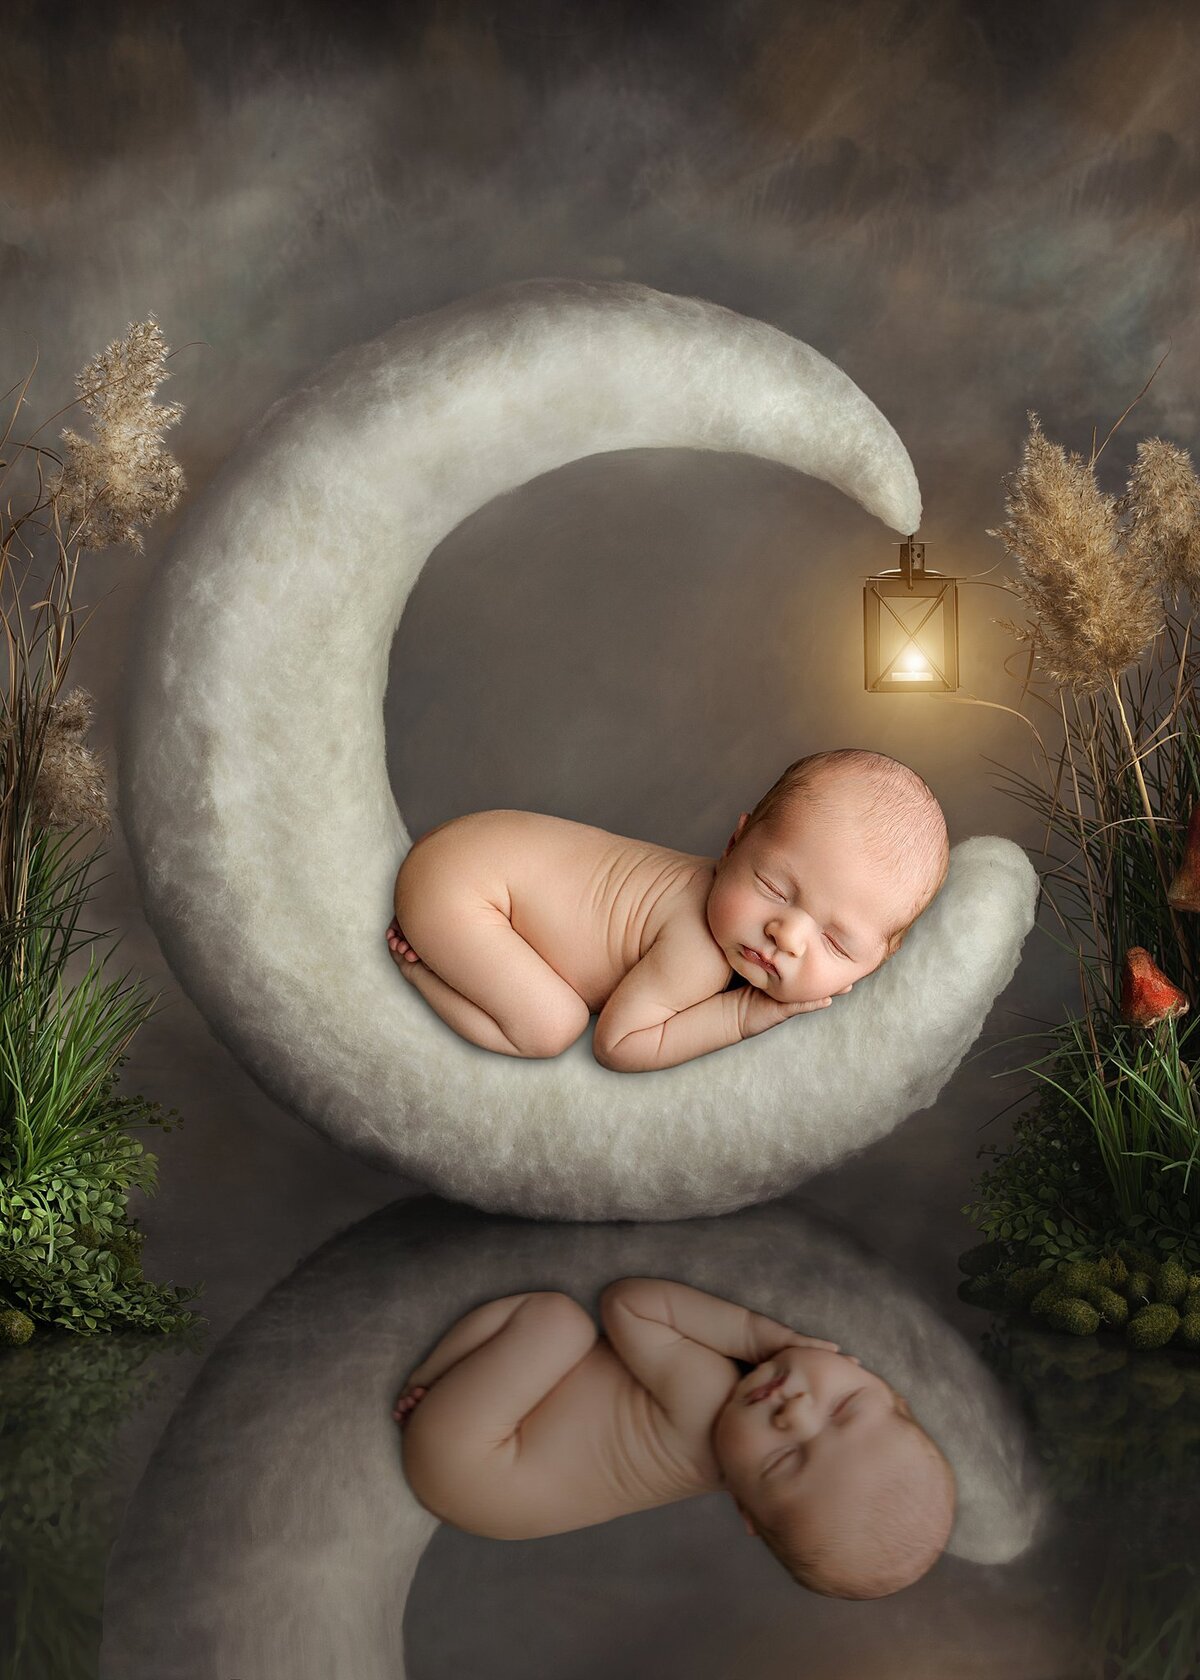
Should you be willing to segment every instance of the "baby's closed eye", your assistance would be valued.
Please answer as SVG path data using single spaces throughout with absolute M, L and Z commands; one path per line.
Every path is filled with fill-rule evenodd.
M 803 1444 L 798 1444 L 783 1453 L 780 1458 L 775 1461 L 771 1468 L 775 1469 L 800 1468 L 806 1462 L 807 1454 Z

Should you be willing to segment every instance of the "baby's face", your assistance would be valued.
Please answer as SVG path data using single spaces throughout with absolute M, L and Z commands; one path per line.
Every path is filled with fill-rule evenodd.
M 742 839 L 748 817 L 744 812 L 718 865 L 706 904 L 709 928 L 734 970 L 781 1002 L 810 1002 L 847 991 L 854 981 L 874 971 L 884 959 L 888 935 L 902 913 L 904 882 L 884 878 L 857 842 L 849 823 L 805 813 L 761 822 Z
M 814 1533 L 828 1529 L 830 1521 L 867 1494 L 897 1456 L 911 1451 L 913 1430 L 907 1402 L 879 1377 L 843 1355 L 813 1348 L 785 1347 L 738 1382 L 714 1425 L 713 1446 L 727 1485 L 753 1534 L 755 1518 L 768 1527 L 812 1523 Z

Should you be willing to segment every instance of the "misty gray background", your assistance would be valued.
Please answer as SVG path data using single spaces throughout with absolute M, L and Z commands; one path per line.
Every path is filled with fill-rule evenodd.
M 396 634 L 387 704 L 389 773 L 410 833 L 464 811 L 499 805 L 544 810 L 699 852 L 719 853 L 736 821 L 791 759 L 826 746 L 875 747 L 916 767 L 943 801 L 953 844 L 977 832 L 1010 835 L 1044 868 L 1037 820 L 999 784 L 995 763 L 1037 776 L 1029 728 L 998 706 L 1017 706 L 1025 654 L 990 620 L 1022 611 L 996 588 L 1011 566 L 986 528 L 1003 520 L 1002 475 L 1016 466 L 1031 407 L 1051 437 L 1087 455 L 1171 349 L 1161 373 L 1100 460 L 1101 483 L 1118 491 L 1139 437 L 1158 434 L 1191 449 L 1197 432 L 1197 14 L 1188 4 L 812 3 L 583 3 L 63 5 L 7 4 L 0 84 L 0 390 L 37 366 L 17 435 L 70 402 L 82 363 L 153 310 L 174 352 L 161 398 L 187 407 L 167 439 L 195 494 L 264 408 L 339 348 L 464 294 L 525 275 L 625 278 L 709 298 L 797 335 L 847 370 L 901 433 L 923 488 L 928 566 L 980 581 L 961 590 L 961 696 L 868 696 L 862 684 L 861 580 L 898 562 L 895 535 L 837 493 L 761 460 L 640 451 L 579 462 L 479 511 L 431 556 Z M 134 1040 L 123 1086 L 182 1110 L 184 1129 L 147 1140 L 160 1157 L 160 1193 L 140 1206 L 149 1276 L 208 1286 L 201 1306 L 219 1333 L 330 1233 L 416 1187 L 358 1165 L 276 1106 L 212 1037 L 147 930 L 120 828 L 114 828 L 88 924 L 123 935 L 113 972 L 131 967 L 167 1005 Z M 1005 1135 L 1015 1082 L 990 1077 L 1037 1052 L 997 1041 L 1078 1008 L 1074 964 L 1036 933 L 978 1048 L 933 1108 L 805 1191 L 919 1280 L 971 1337 L 982 1321 L 953 1298 L 977 1146 Z M 150 529 L 144 556 L 120 548 L 84 557 L 75 601 L 98 608 L 70 668 L 96 701 L 92 740 L 115 788 L 114 722 L 139 600 L 171 538 L 171 515 Z M 442 1531 L 427 1562 L 448 1627 L 468 1614 L 477 1544 Z M 165 1399 L 125 1443 L 131 1482 L 170 1406 Z M 1026 699 L 1052 751 L 1054 715 Z

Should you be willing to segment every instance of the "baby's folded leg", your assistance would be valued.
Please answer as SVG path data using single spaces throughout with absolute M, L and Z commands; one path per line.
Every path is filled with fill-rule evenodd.
M 442 1378 L 451 1367 L 498 1334 L 506 1327 L 516 1311 L 537 1292 L 520 1292 L 508 1296 L 491 1299 L 468 1311 L 446 1331 L 426 1356 L 408 1375 L 405 1392 L 417 1386 L 428 1387 Z
M 596 1346 L 597 1329 L 586 1311 L 567 1296 L 549 1292 L 532 1294 L 517 1307 L 501 1330 L 451 1367 L 412 1412 L 402 1436 L 403 1469 L 412 1494 L 432 1514 L 469 1531 L 509 1538 L 514 1496 L 528 1480 L 528 1465 L 523 1456 L 521 1426 L 537 1406 Z
M 508 916 L 475 885 L 463 886 L 443 869 L 435 846 L 407 856 L 395 884 L 396 919 L 424 966 L 445 985 L 423 984 L 419 972 L 409 976 L 439 1015 L 462 1036 L 489 1049 L 531 1058 L 556 1057 L 586 1029 L 590 1013 L 586 1002 L 513 928 Z M 462 1003 L 462 999 L 480 1009 L 501 1036 L 501 1043 Z
M 556 1292 L 536 1292 L 520 1300 L 514 1309 L 509 1298 L 476 1311 L 499 1305 L 505 1308 L 501 1327 L 444 1370 L 412 1414 L 404 1452 L 409 1452 L 409 1437 L 418 1445 L 434 1433 L 460 1455 L 472 1445 L 488 1449 L 511 1439 L 529 1412 L 590 1352 L 597 1339 L 597 1329 L 589 1313 L 570 1297 Z M 473 1332 L 485 1319 L 470 1325 L 471 1314 L 443 1339 L 457 1351 L 452 1339 L 463 1325 Z M 436 1367 L 444 1346 L 440 1344 L 431 1357 L 413 1376 Z

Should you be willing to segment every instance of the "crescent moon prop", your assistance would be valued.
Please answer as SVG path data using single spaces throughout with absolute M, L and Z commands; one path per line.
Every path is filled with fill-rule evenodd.
M 321 1248 L 256 1306 L 213 1352 L 167 1427 L 133 1496 L 112 1555 L 106 1585 L 100 1680 L 192 1680 L 197 1674 L 261 1680 L 403 1680 L 402 1622 L 411 1584 L 437 1522 L 412 1496 L 404 1479 L 392 1403 L 407 1374 L 452 1322 L 481 1301 L 535 1286 L 564 1289 L 594 1313 L 600 1289 L 617 1275 L 669 1275 L 846 1346 L 905 1396 L 954 1469 L 959 1500 L 948 1552 L 976 1564 L 1008 1563 L 1036 1536 L 1046 1503 L 1017 1413 L 973 1350 L 892 1267 L 799 1209 L 781 1204 L 683 1224 L 560 1226 L 499 1220 L 425 1198 L 386 1207 Z M 712 1518 L 690 1500 L 675 1506 L 681 1527 Z M 961 1593 L 962 1577 L 949 1576 L 940 1591 Z M 729 1501 L 729 1533 L 741 1533 Z M 639 1580 L 620 1601 L 638 1598 Z
M 831 1008 L 687 1064 L 638 1076 L 612 1072 L 592 1059 L 589 1031 L 557 1059 L 527 1060 L 492 1054 L 458 1037 L 398 975 L 384 941 L 396 871 L 411 842 L 387 782 L 382 708 L 391 640 L 422 565 L 440 541 L 483 503 L 570 461 L 599 452 L 658 447 L 746 452 L 778 461 L 839 487 L 900 533 L 917 529 L 921 503 L 911 461 L 890 424 L 848 376 L 804 342 L 713 304 L 632 284 L 543 279 L 513 283 L 401 323 L 377 339 L 337 354 L 319 374 L 272 406 L 183 516 L 170 556 L 148 593 L 121 724 L 121 813 L 150 923 L 175 974 L 220 1039 L 273 1098 L 367 1161 L 484 1208 L 547 1218 L 652 1220 L 722 1212 L 779 1195 L 930 1105 L 977 1036 L 1033 922 L 1039 878 L 1021 848 L 1001 837 L 973 837 L 953 847 L 945 886 L 891 962 Z

